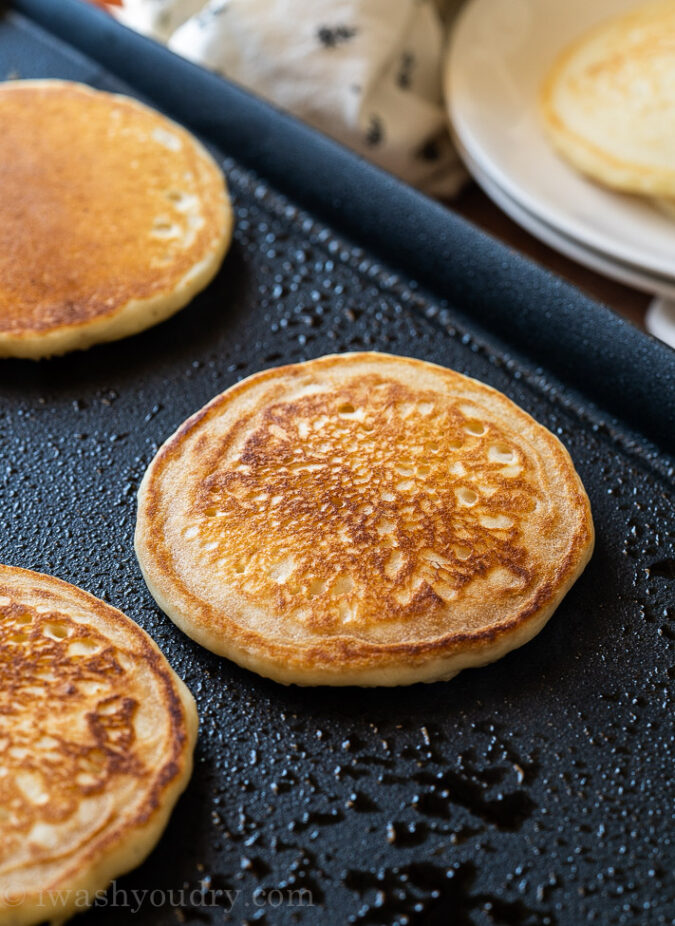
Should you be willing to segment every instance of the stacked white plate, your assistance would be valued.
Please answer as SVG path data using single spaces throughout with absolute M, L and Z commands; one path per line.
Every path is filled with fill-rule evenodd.
M 445 90 L 457 146 L 473 176 L 491 198 L 520 225 L 553 248 L 592 269 L 655 296 L 645 320 L 650 331 L 675 347 L 675 221 L 646 199 L 610 191 L 580 175 L 555 153 L 540 128 L 537 101 L 540 84 L 562 48 L 596 24 L 635 6 L 637 0 L 501 0 L 470 0 L 461 12 L 451 36 L 445 75 Z

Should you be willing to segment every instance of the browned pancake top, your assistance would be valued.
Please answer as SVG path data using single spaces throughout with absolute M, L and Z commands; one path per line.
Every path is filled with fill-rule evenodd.
M 448 654 L 520 631 L 524 624 L 551 610 L 588 559 L 594 537 L 588 501 L 568 455 L 558 440 L 499 392 L 452 371 L 411 359 L 372 353 L 332 356 L 257 374 L 220 395 L 184 425 L 161 449 L 141 484 L 136 545 L 147 582 L 160 603 L 174 619 L 207 646 L 253 664 L 252 652 L 286 665 L 346 667 L 361 659 L 375 663 L 425 652 Z
M 521 592 L 535 582 L 535 564 L 527 549 L 527 521 L 545 491 L 508 430 L 476 418 L 474 409 L 462 410 L 461 402 L 440 401 L 437 393 L 368 375 L 333 392 L 276 401 L 263 410 L 256 425 L 230 462 L 227 443 L 204 448 L 203 480 L 195 485 L 193 516 L 200 525 L 200 544 L 206 558 L 244 596 L 273 603 L 279 613 L 323 633 L 357 628 L 362 634 L 394 619 L 414 622 L 417 614 L 447 613 L 448 603 L 460 600 L 475 580 L 492 575 L 494 594 Z
M 171 291 L 192 267 L 212 250 L 214 238 L 222 234 L 223 177 L 187 132 L 155 112 L 127 98 L 89 90 L 79 85 L 59 82 L 15 82 L 0 86 L 0 332 L 31 335 L 67 325 L 80 325 L 114 313 L 130 302 Z
M 0 899 L 5 900 L 10 892 L 29 892 L 80 876 L 132 836 L 136 828 L 156 825 L 155 820 L 164 813 L 166 794 L 186 772 L 190 759 L 192 734 L 177 679 L 153 643 L 133 622 L 107 604 L 57 579 L 0 565 L 0 750 L 3 772 L 0 776 Z

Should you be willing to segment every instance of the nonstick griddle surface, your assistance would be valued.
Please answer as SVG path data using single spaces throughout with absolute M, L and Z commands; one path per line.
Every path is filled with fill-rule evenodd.
M 0 561 L 54 574 L 101 596 L 139 622 L 155 639 L 196 696 L 201 722 L 194 776 L 154 854 L 79 922 L 95 924 L 340 923 L 540 926 L 544 924 L 670 924 L 674 915 L 672 824 L 675 533 L 670 459 L 585 408 L 544 370 L 534 371 L 497 343 L 484 343 L 462 324 L 454 308 L 383 268 L 231 161 L 224 162 L 238 217 L 233 247 L 216 281 L 176 318 L 135 338 L 38 364 L 4 360 L 0 365 Z M 450 682 L 395 690 L 327 690 L 284 688 L 219 659 L 186 638 L 156 607 L 141 578 L 132 545 L 138 483 L 159 445 L 190 413 L 242 377 L 271 365 L 364 347 L 411 355 L 450 366 L 502 390 L 557 434 L 568 447 L 591 497 L 598 538 L 594 559 L 548 625 L 534 641 L 490 667 L 465 672 Z M 15 16 L 0 18 L 0 76 L 63 76 L 113 88 L 116 81 Z

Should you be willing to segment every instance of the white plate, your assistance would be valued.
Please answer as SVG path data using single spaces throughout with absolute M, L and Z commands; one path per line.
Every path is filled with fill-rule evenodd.
M 445 90 L 455 133 L 472 160 L 493 183 L 529 213 L 564 236 L 612 259 L 675 280 L 675 223 L 643 199 L 608 191 L 577 173 L 556 155 L 543 135 L 538 122 L 537 95 L 542 80 L 560 50 L 594 24 L 636 5 L 636 0 L 471 0 L 461 13 L 452 36 L 445 70 Z
M 645 320 L 645 324 L 648 331 L 653 335 L 666 343 L 673 348 L 675 348 L 675 301 L 668 301 L 658 298 L 653 300 L 648 310 Z
M 614 260 L 567 237 L 529 212 L 514 200 L 489 177 L 460 145 L 459 150 L 469 170 L 487 195 L 508 215 L 522 227 L 537 238 L 571 259 L 602 274 L 650 294 L 657 294 L 671 300 L 675 300 L 675 281 L 644 271 L 639 268 Z

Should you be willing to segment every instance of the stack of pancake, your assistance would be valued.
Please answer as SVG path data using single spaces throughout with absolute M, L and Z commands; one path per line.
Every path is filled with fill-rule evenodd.
M 558 152 L 576 168 L 598 182 L 618 191 L 650 197 L 663 210 L 675 216 L 675 4 L 670 0 L 657 0 L 595 27 L 563 52 L 548 75 L 542 88 L 540 104 L 544 128 Z

